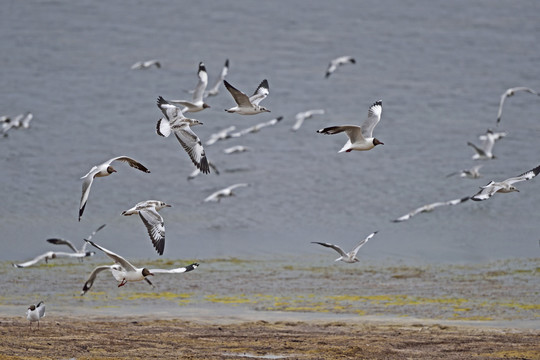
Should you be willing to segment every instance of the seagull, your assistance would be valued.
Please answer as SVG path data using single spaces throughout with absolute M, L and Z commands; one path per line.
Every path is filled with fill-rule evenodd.
M 500 123 L 502 115 L 503 105 L 507 97 L 511 97 L 516 94 L 515 93 L 519 91 L 523 91 L 528 92 L 535 95 L 540 96 L 540 94 L 534 90 L 527 87 L 513 87 L 515 88 L 510 88 L 505 91 L 501 96 L 499 106 L 497 118 L 497 125 Z
M 283 115 L 265 122 L 260 123 L 250 127 L 244 129 L 238 132 L 234 133 L 231 134 L 231 137 L 238 137 L 249 134 L 250 133 L 255 133 L 261 130 L 262 128 L 275 125 L 283 119 Z
M 204 202 L 220 202 L 221 198 L 235 195 L 233 192 L 233 190 L 240 187 L 245 187 L 250 185 L 246 183 L 238 183 L 228 187 L 215 192 L 211 194 L 211 195 L 204 199 Z
M 163 255 L 165 240 L 165 232 L 164 221 L 158 211 L 166 207 L 173 207 L 165 202 L 154 200 L 148 200 L 137 203 L 133 208 L 123 211 L 121 215 L 128 216 L 138 214 L 146 227 L 153 245 L 159 255 Z
M 368 117 L 361 126 L 352 125 L 334 126 L 317 130 L 318 133 L 329 134 L 335 134 L 343 132 L 346 132 L 349 139 L 339 152 L 349 152 L 353 150 L 362 151 L 370 150 L 371 149 L 378 145 L 384 145 L 384 143 L 373 137 L 373 130 L 380 120 L 382 112 L 382 100 L 378 100 L 374 104 L 370 106 L 368 113 Z
M 496 141 L 501 139 L 508 135 L 507 134 L 507 133 L 503 131 L 504 132 L 495 132 L 491 129 L 486 130 L 486 134 L 479 135 L 478 139 L 483 141 L 487 139 L 489 135 L 490 136 L 493 137 L 493 140 Z
M 237 104 L 237 106 L 224 110 L 230 113 L 237 113 L 241 115 L 251 115 L 258 114 L 264 112 L 270 112 L 270 110 L 258 105 L 262 100 L 266 98 L 269 93 L 269 87 L 268 82 L 265 78 L 259 85 L 255 91 L 252 96 L 249 97 L 244 93 L 240 91 L 234 87 L 225 80 L 223 82 L 228 91 L 230 92 L 234 99 Z
M 454 172 L 452 173 L 447 175 L 447 177 L 450 177 L 454 175 L 459 174 L 460 177 L 474 179 L 481 177 L 481 174 L 479 173 L 479 169 L 484 165 L 480 164 L 482 165 L 477 165 L 469 169 L 465 169 L 460 171 L 461 172 Z
M 222 151 L 226 154 L 230 154 L 244 152 L 249 150 L 249 148 L 245 146 L 240 145 L 236 145 L 225 149 Z
M 488 130 L 484 136 L 481 147 L 479 147 L 474 144 L 470 142 L 467 142 L 467 145 L 473 147 L 476 152 L 472 157 L 473 160 L 482 160 L 495 159 L 496 157 L 492 152 L 495 140 L 501 138 L 494 135 L 493 131 Z
M 142 164 L 131 158 L 126 156 L 121 156 L 110 159 L 103 163 L 92 167 L 88 173 L 82 177 L 83 181 L 82 188 L 82 193 L 79 210 L 79 222 L 83 214 L 88 198 L 89 194 L 94 178 L 99 177 L 104 177 L 109 175 L 117 171 L 110 165 L 115 161 L 127 162 L 130 166 L 146 173 L 150 173 L 150 171 L 144 166 Z
M 535 177 L 540 171 L 540 165 L 535 168 L 524 173 L 516 177 L 513 177 L 500 182 L 490 181 L 487 185 L 480 187 L 482 189 L 480 191 L 471 197 L 472 200 L 477 201 L 481 201 L 486 200 L 493 196 L 495 193 L 499 193 L 520 192 L 513 184 L 519 182 L 529 180 Z
M 45 263 L 48 263 L 48 261 L 58 258 L 76 258 L 81 259 L 88 256 L 87 253 L 77 253 L 59 252 L 49 251 L 45 253 L 38 256 L 33 259 L 23 263 L 16 264 L 12 262 L 12 266 L 18 268 L 24 268 L 29 267 L 41 261 L 41 260 L 45 260 Z
M 334 244 L 319 242 L 311 242 L 320 245 L 331 248 L 338 252 L 341 256 L 334 261 L 342 261 L 346 263 L 354 263 L 360 261 L 356 256 L 360 248 L 371 239 L 374 235 L 378 233 L 378 230 L 369 235 L 364 239 L 358 243 L 358 244 L 354 249 L 347 253 L 344 252 L 340 246 Z
M 467 201 L 471 197 L 464 197 L 462 198 L 456 199 L 443 202 L 437 202 L 425 205 L 414 210 L 392 221 L 395 222 L 400 222 L 405 221 L 416 215 L 420 213 L 431 212 L 436 208 L 441 206 L 445 206 L 456 205 Z
M 37 305 L 33 304 L 28 308 L 27 313 L 27 320 L 29 320 L 30 328 L 32 323 L 33 322 L 38 322 L 38 330 L 39 328 L 39 320 L 43 317 L 45 316 L 45 304 L 41 300 Z
M 82 254 L 86 255 L 83 257 L 87 257 L 92 256 L 96 253 L 93 251 L 86 251 L 87 243 L 85 242 L 80 250 L 75 247 L 71 241 L 59 238 L 49 238 L 51 239 L 46 239 L 46 241 L 52 244 L 59 245 L 66 245 L 71 249 L 72 249 L 74 253 L 78 254 Z M 100 230 L 104 228 L 107 224 L 103 224 L 90 234 L 87 238 L 89 240 Z M 82 262 L 82 257 L 80 259 Z
M 85 294 L 92 286 L 98 273 L 104 270 L 110 270 L 115 278 L 119 283 L 118 287 L 124 286 L 129 281 L 138 281 L 145 280 L 151 285 L 153 284 L 145 277 L 160 273 L 182 273 L 191 271 L 196 269 L 199 265 L 198 263 L 194 263 L 187 266 L 173 269 L 159 269 L 137 268 L 121 256 L 114 253 L 89 240 L 85 240 L 95 247 L 101 250 L 115 262 L 115 265 L 105 266 L 99 266 L 94 269 L 85 283 L 81 292 L 81 296 Z
M 199 80 L 197 85 L 194 91 L 192 101 L 182 100 L 171 100 L 169 101 L 171 104 L 185 106 L 181 109 L 182 113 L 191 112 L 198 112 L 211 107 L 204 102 L 203 98 L 204 92 L 207 86 L 208 82 L 208 76 L 203 62 L 199 62 L 198 75 Z
M 195 119 L 185 118 L 180 108 L 168 102 L 160 96 L 158 98 L 157 105 L 161 110 L 165 117 L 160 119 L 157 124 L 156 129 L 157 134 L 164 137 L 168 137 L 172 131 L 177 139 L 189 156 L 194 165 L 204 173 L 209 173 L 209 165 L 200 138 L 192 131 L 190 126 L 202 125 L 203 123 Z
M 219 131 L 219 132 L 212 134 L 208 140 L 206 141 L 205 145 L 212 145 L 217 142 L 217 141 L 226 139 L 231 137 L 230 131 L 231 132 L 233 131 L 237 128 L 233 125 Z
M 217 95 L 219 92 L 219 88 L 221 84 L 227 75 L 228 74 L 229 64 L 229 59 L 226 59 L 225 63 L 220 74 L 220 75 L 215 83 L 209 90 L 204 92 L 204 97 L 213 96 Z
M 198 168 L 195 168 L 193 172 L 188 175 L 187 180 L 191 180 L 198 176 L 201 172 L 202 171 Z M 208 162 L 210 168 L 214 171 L 216 175 L 219 175 L 220 173 L 218 169 L 212 162 Z
M 33 119 L 33 115 L 31 112 L 27 112 L 18 115 L 12 119 L 8 117 L 2 117 L 2 135 L 6 138 L 8 136 L 7 132 L 13 128 L 14 129 L 24 128 L 26 129 L 30 127 L 30 123 Z
M 325 114 L 325 110 L 323 109 L 312 109 L 314 110 L 303 111 L 305 112 L 300 112 L 295 115 L 296 121 L 291 130 L 293 131 L 297 131 L 302 125 L 304 121 L 305 120 L 313 117 L 313 115 L 320 115 Z
M 354 58 L 350 56 L 342 56 L 332 60 L 329 64 L 325 74 L 325 78 L 328 78 L 333 72 L 337 70 L 338 67 L 343 65 L 349 63 L 355 64 L 356 62 Z
M 141 69 L 147 69 L 153 66 L 154 66 L 157 68 L 161 68 L 161 63 L 157 60 L 153 59 L 155 60 L 141 61 L 139 61 L 133 64 L 131 67 L 132 70 Z

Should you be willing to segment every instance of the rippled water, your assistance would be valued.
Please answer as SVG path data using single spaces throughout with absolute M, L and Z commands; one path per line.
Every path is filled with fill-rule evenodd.
M 538 257 L 539 180 L 518 184 L 522 192 L 497 196 L 483 203 L 469 202 L 416 217 L 398 225 L 389 221 L 423 204 L 475 194 L 480 185 L 520 174 L 540 164 L 540 101 L 527 93 L 507 100 L 501 128 L 510 134 L 495 145 L 496 160 L 485 162 L 481 180 L 446 178 L 448 173 L 473 166 L 467 141 L 478 142 L 477 136 L 495 125 L 499 96 L 508 87 L 522 85 L 540 89 L 540 54 L 538 47 L 540 2 L 534 1 L 483 1 L 434 2 L 428 1 L 338 1 L 275 1 L 125 2 L 11 1 L 4 5 L 0 36 L 2 47 L 0 115 L 12 115 L 29 110 L 36 116 L 30 130 L 12 132 L 0 141 L 0 239 L 0 259 L 20 262 L 51 248 L 43 240 L 54 235 L 79 241 L 103 222 L 108 225 L 94 240 L 130 258 L 157 258 L 140 219 L 119 214 L 141 200 L 158 199 L 175 205 L 162 211 L 168 231 L 165 257 L 198 259 L 236 257 L 274 259 L 294 252 L 299 257 L 334 255 L 331 250 L 313 245 L 309 241 L 332 241 L 348 247 L 374 230 L 381 232 L 361 250 L 361 257 L 384 261 L 471 263 L 495 259 Z M 153 129 L 160 113 L 155 104 L 158 94 L 168 98 L 190 97 L 183 91 L 195 87 L 197 62 L 205 61 L 211 83 L 227 57 L 231 63 L 228 81 L 248 93 L 265 77 L 270 83 L 270 94 L 263 103 L 272 113 L 247 117 L 223 112 L 234 103 L 226 90 L 208 101 L 213 108 L 191 115 L 205 123 L 195 130 L 204 141 L 215 131 L 234 125 L 239 129 L 282 115 L 285 120 L 256 134 L 207 146 L 207 156 L 222 171 L 187 182 L 186 177 L 192 170 L 191 162 L 175 140 L 157 137 Z M 374 133 L 385 145 L 364 153 L 337 154 L 345 140 L 345 135 L 321 136 L 314 130 L 332 124 L 363 122 L 370 104 L 382 98 L 383 116 Z M 95 181 L 82 222 L 77 221 L 82 176 L 95 164 L 117 155 L 130 155 L 150 168 L 151 174 L 142 174 L 120 163 L 115 175 Z M 253 184 L 218 204 L 201 203 L 211 192 L 239 181 Z M 322 107 L 328 114 L 308 120 L 296 134 L 290 131 L 296 112 Z M 327 80 L 323 76 L 329 59 L 346 54 L 354 56 L 358 63 L 342 67 Z M 145 71 L 129 70 L 134 61 L 158 58 L 164 67 Z M 238 144 L 249 146 L 253 151 L 235 155 L 223 155 L 222 148 Z

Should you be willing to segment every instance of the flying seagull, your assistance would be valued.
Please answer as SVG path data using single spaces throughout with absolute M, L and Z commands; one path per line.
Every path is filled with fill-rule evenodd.
M 172 131 L 175 136 L 189 156 L 194 165 L 204 173 L 209 173 L 209 166 L 202 143 L 199 137 L 192 131 L 191 126 L 202 125 L 203 123 L 195 119 L 186 118 L 178 107 L 168 102 L 160 96 L 157 101 L 157 105 L 165 116 L 157 122 L 156 129 L 157 134 L 164 137 L 168 137 Z
M 335 71 L 336 71 L 338 67 L 344 65 L 348 63 L 355 64 L 356 62 L 354 58 L 350 56 L 341 56 L 330 61 L 330 62 L 327 69 L 325 74 L 325 78 L 327 78 Z
M 165 232 L 164 221 L 162 216 L 157 212 L 165 207 L 169 207 L 173 206 L 165 203 L 165 202 L 154 200 L 149 200 L 140 202 L 130 209 L 123 211 L 121 215 L 128 216 L 138 214 L 146 227 L 153 245 L 159 255 L 163 255 L 165 243 Z
M 37 321 L 38 325 L 38 330 L 39 328 L 39 320 L 43 317 L 45 316 L 45 304 L 41 300 L 37 305 L 33 304 L 28 308 L 27 313 L 27 320 L 29 320 L 30 328 L 32 323 Z
M 52 244 L 59 245 L 66 245 L 71 249 L 72 249 L 74 253 L 78 254 L 82 254 L 86 255 L 83 257 L 87 257 L 92 256 L 96 253 L 93 251 L 86 251 L 87 243 L 88 242 L 85 242 L 80 250 L 76 248 L 72 242 L 71 241 L 59 238 L 48 238 L 50 239 L 46 239 L 46 241 Z M 90 234 L 87 238 L 90 241 L 95 234 L 106 226 L 107 225 L 103 224 Z M 80 259 L 82 262 L 82 257 Z
M 360 248 L 379 231 L 375 231 L 366 237 L 366 238 L 359 242 L 357 246 L 349 252 L 345 253 L 342 248 L 337 245 L 332 244 L 328 243 L 318 242 L 311 242 L 317 244 L 334 249 L 336 251 L 341 255 L 334 261 L 342 261 L 348 263 L 354 263 L 360 261 L 356 256 Z
M 182 113 L 191 112 L 198 112 L 211 107 L 203 101 L 203 96 L 208 83 L 208 76 L 203 62 L 199 62 L 198 75 L 199 80 L 197 85 L 194 91 L 192 101 L 182 100 L 170 100 L 169 103 L 179 106 L 183 106 Z
M 12 266 L 18 268 L 25 268 L 34 265 L 42 260 L 46 263 L 50 260 L 61 258 L 76 258 L 81 259 L 85 257 L 90 256 L 86 253 L 77 253 L 59 252 L 49 251 L 45 253 L 38 256 L 33 259 L 23 263 L 16 264 L 12 262 Z
M 513 177 L 500 182 L 491 181 L 486 185 L 481 187 L 480 191 L 471 197 L 472 200 L 477 201 L 481 201 L 486 200 L 493 196 L 495 193 L 499 193 L 520 192 L 513 184 L 519 182 L 529 180 L 535 177 L 540 171 L 540 166 L 537 167 L 522 174 L 516 177 Z
M 474 179 L 481 177 L 479 170 L 483 165 L 481 164 L 473 167 L 469 169 L 465 169 L 458 172 L 454 172 L 447 175 L 446 177 L 450 177 L 454 175 L 459 174 L 460 177 Z
M 206 141 L 205 145 L 212 145 L 218 141 L 227 139 L 231 137 L 232 137 L 230 133 L 236 129 L 237 128 L 233 125 L 221 130 L 216 133 L 212 134 L 208 140 Z
M 337 134 L 343 132 L 345 132 L 349 139 L 339 152 L 349 152 L 353 150 L 362 151 L 370 150 L 371 149 L 378 145 L 384 145 L 384 143 L 373 137 L 373 130 L 380 120 L 382 112 L 382 100 L 378 100 L 372 105 L 370 107 L 368 111 L 368 117 L 361 126 L 353 125 L 334 126 L 321 129 L 316 132 L 326 134 Z
M 492 130 L 488 129 L 486 133 L 482 137 L 481 135 L 482 143 L 480 147 L 479 147 L 474 144 L 470 142 L 467 142 L 467 145 L 472 146 L 476 153 L 472 157 L 473 160 L 483 160 L 494 159 L 497 157 L 493 153 L 493 148 L 495 141 L 505 136 L 500 136 L 500 133 L 495 134 Z
M 497 121 L 497 125 L 500 123 L 502 115 L 503 106 L 506 99 L 506 98 L 514 96 L 516 92 L 522 91 L 530 93 L 534 95 L 540 96 L 540 94 L 534 90 L 527 87 L 515 87 L 511 88 L 508 88 L 501 96 L 498 110 Z
M 456 205 L 464 202 L 470 199 L 468 197 L 464 197 L 462 198 L 456 199 L 443 202 L 438 202 L 427 204 L 416 209 L 392 221 L 395 222 L 400 222 L 405 221 L 416 215 L 420 213 L 430 212 L 434 210 L 435 208 L 443 206 L 447 206 Z
M 325 110 L 323 109 L 312 109 L 314 110 L 303 111 L 305 112 L 300 112 L 295 115 L 296 122 L 295 123 L 291 129 L 293 131 L 297 131 L 302 125 L 304 121 L 304 120 L 312 118 L 315 115 L 320 115 L 325 114 Z
M 250 127 L 244 129 L 238 132 L 230 134 L 230 137 L 238 137 L 249 134 L 250 133 L 255 133 L 261 130 L 262 128 L 275 125 L 280 122 L 283 118 L 283 116 L 279 116 L 279 117 L 272 119 L 268 121 L 262 122 Z
M 126 156 L 120 156 L 110 159 L 103 163 L 92 167 L 88 173 L 82 177 L 83 181 L 82 188 L 82 193 L 79 210 L 79 222 L 83 214 L 94 178 L 99 177 L 103 177 L 108 176 L 114 172 L 118 172 L 110 165 L 114 162 L 117 161 L 128 163 L 131 167 L 147 173 L 151 172 L 144 166 L 142 164 L 131 158 Z
M 157 60 L 153 59 L 155 60 L 141 61 L 139 61 L 133 64 L 131 67 L 132 70 L 141 69 L 147 69 L 153 66 L 154 66 L 157 68 L 161 68 L 161 63 Z
M 116 263 L 114 265 L 106 266 L 99 266 L 94 269 L 85 283 L 81 292 L 81 296 L 85 294 L 92 286 L 97 275 L 104 270 L 110 270 L 115 278 L 119 283 L 118 288 L 124 285 L 129 281 L 139 281 L 144 280 L 151 285 L 153 284 L 145 277 L 160 273 L 177 274 L 191 271 L 197 268 L 200 264 L 194 263 L 187 266 L 173 269 L 159 269 L 137 268 L 121 256 L 94 243 L 93 241 L 86 240 L 92 245 L 102 251 Z
M 206 198 L 205 197 L 204 202 L 220 202 L 221 198 L 226 197 L 233 196 L 235 195 L 233 191 L 236 188 L 249 186 L 249 184 L 245 183 L 239 183 L 230 186 L 226 188 L 220 190 L 213 193 Z
M 265 78 L 259 85 L 253 94 L 249 97 L 244 93 L 234 87 L 225 80 L 223 81 L 227 89 L 231 94 L 237 104 L 237 106 L 224 110 L 230 113 L 237 113 L 241 115 L 251 115 L 258 114 L 264 112 L 269 112 L 271 111 L 259 105 L 260 102 L 268 96 L 269 92 L 269 87 L 268 82 Z

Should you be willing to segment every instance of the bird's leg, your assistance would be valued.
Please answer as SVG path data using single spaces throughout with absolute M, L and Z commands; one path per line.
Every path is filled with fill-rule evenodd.
M 119 283 L 118 287 L 124 286 L 127 282 L 125 278 L 124 278 L 120 284 Z

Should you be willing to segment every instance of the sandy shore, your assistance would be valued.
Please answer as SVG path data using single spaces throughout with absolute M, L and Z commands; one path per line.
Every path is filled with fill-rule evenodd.
M 181 320 L 161 320 L 145 316 L 117 318 L 90 317 L 85 319 L 70 317 L 43 318 L 39 330 L 35 323 L 31 329 L 23 317 L 1 317 L 0 359 L 231 359 L 261 358 L 266 359 L 503 359 L 540 359 L 540 330 L 517 330 L 436 324 L 383 322 L 268 321 L 219 323 L 215 324 Z

